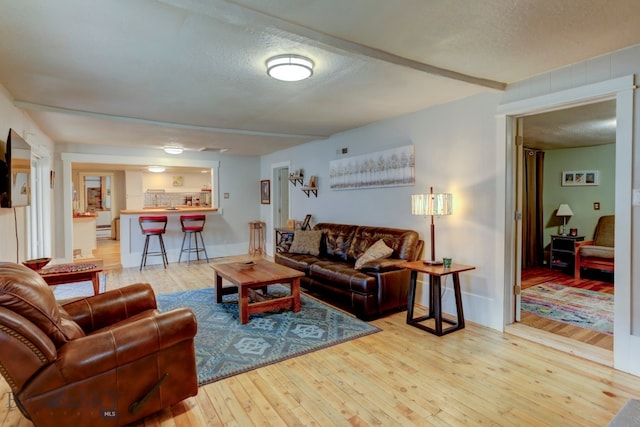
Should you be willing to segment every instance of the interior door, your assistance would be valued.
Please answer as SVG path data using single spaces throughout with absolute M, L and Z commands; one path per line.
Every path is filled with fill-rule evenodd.
M 276 226 L 279 227 L 285 227 L 289 218 L 289 180 L 288 182 L 289 168 L 287 167 L 283 167 L 278 170 L 278 181 L 279 195 L 277 205 L 278 210 L 276 215 L 278 219 Z
M 513 279 L 514 283 L 514 317 L 516 322 L 521 321 L 521 281 L 522 259 L 522 246 L 523 242 L 522 233 L 522 218 L 524 195 L 524 155 L 523 132 L 523 117 L 516 118 L 514 137 L 513 142 L 515 148 L 514 152 L 516 157 L 515 162 L 516 166 L 515 189 L 515 210 L 514 215 L 515 227 L 515 253 L 514 268 L 515 276 Z

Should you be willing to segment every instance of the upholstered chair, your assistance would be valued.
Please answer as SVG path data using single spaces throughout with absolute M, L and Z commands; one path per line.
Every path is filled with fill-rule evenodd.
M 197 327 L 193 313 L 185 308 L 162 313 L 157 310 L 154 292 L 148 284 L 136 284 L 60 305 L 56 301 L 52 291 L 39 274 L 21 265 L 1 262 L 0 270 L 0 371 L 13 392 L 13 400 L 21 412 L 37 426 L 118 426 L 130 423 L 196 394 L 198 390 L 193 341 Z
M 615 215 L 607 215 L 599 218 L 594 234 L 594 239 L 588 241 L 576 242 L 575 249 L 574 278 L 581 278 L 581 268 L 589 268 L 613 272 L 615 269 Z

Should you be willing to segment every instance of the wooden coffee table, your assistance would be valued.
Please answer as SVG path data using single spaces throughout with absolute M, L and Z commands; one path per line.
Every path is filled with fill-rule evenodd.
M 99 294 L 99 273 L 103 271 L 103 261 L 100 260 L 83 263 L 74 263 L 53 265 L 37 271 L 43 278 L 47 284 L 51 286 L 55 285 L 89 281 L 93 284 L 94 295 Z
M 216 302 L 221 304 L 223 295 L 238 293 L 239 316 L 241 324 L 247 324 L 249 315 L 284 308 L 291 308 L 293 312 L 300 312 L 300 277 L 304 276 L 303 272 L 265 260 L 258 260 L 253 262 L 253 267 L 247 268 L 246 264 L 240 262 L 217 264 L 211 266 L 215 273 L 216 293 Z M 277 298 L 269 298 L 266 294 L 267 286 L 271 284 L 286 284 L 290 284 L 290 295 Z M 223 279 L 231 282 L 232 286 L 223 286 Z M 255 291 L 262 288 L 262 293 Z

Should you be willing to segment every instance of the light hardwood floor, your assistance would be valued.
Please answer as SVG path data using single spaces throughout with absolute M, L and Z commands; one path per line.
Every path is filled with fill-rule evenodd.
M 206 385 L 200 388 L 198 395 L 139 422 L 135 426 L 406 426 L 458 426 L 462 425 L 525 426 L 604 426 L 629 398 L 640 398 L 640 378 L 610 368 L 518 337 L 469 323 L 465 329 L 443 337 L 437 337 L 405 324 L 406 312 L 394 314 L 372 322 L 381 332 Z M 115 269 L 107 273 L 107 290 L 135 282 L 150 282 L 158 293 L 212 286 L 212 271 L 206 263 L 178 264 L 174 262 L 165 270 L 160 266 L 147 267 L 140 273 L 137 268 Z M 0 424 L 4 426 L 30 426 L 16 408 L 8 408 L 3 403 L 0 415 Z M 8 386 L 3 380 L 0 384 L 0 395 L 7 396 Z

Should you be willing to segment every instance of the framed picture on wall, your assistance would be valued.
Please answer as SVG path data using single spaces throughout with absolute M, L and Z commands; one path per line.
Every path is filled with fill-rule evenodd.
M 307 214 L 304 219 L 301 225 L 301 229 L 304 230 L 311 229 L 310 225 L 310 221 L 313 215 Z
M 261 204 L 270 204 L 270 180 L 261 180 L 260 184 Z
M 595 186 L 599 185 L 599 171 L 595 170 L 584 170 L 580 171 L 563 171 L 561 185 L 564 186 Z

